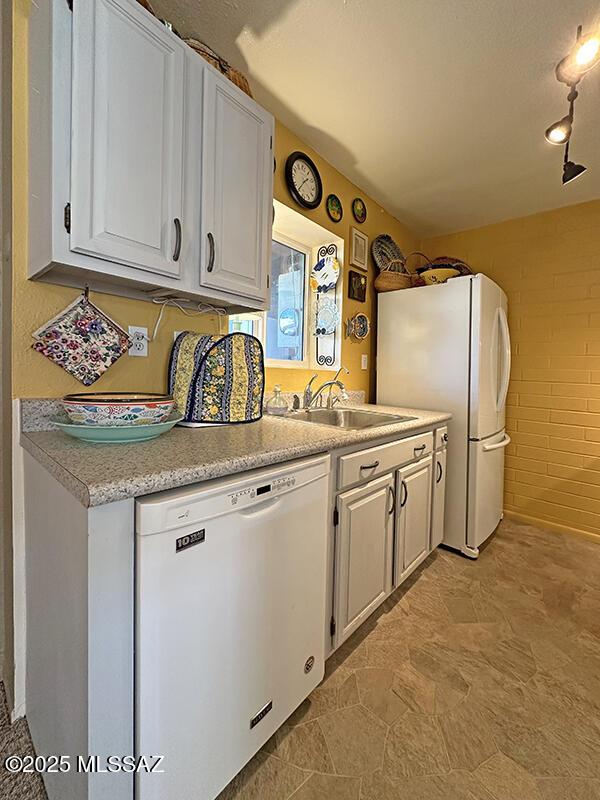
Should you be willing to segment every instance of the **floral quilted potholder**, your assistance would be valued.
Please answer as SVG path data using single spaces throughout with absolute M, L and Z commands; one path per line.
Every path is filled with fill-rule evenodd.
M 91 385 L 114 363 L 129 349 L 131 342 L 125 331 L 93 304 L 84 293 L 58 315 L 38 329 L 33 335 L 36 340 L 32 347 L 71 374 L 85 386 Z

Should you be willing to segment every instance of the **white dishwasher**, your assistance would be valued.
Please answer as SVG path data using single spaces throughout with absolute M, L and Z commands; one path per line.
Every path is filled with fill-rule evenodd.
M 160 773 L 136 774 L 137 800 L 213 800 L 323 678 L 324 664 L 329 456 L 322 456 L 149 496 L 136 501 L 136 662 L 135 666 L 136 746 L 137 756 L 164 756 Z

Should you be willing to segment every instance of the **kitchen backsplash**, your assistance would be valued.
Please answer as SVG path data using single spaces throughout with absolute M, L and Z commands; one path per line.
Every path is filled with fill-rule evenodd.
M 60 417 L 64 412 L 59 398 L 24 398 L 20 400 L 21 418 L 21 429 L 28 432 L 55 429 L 52 418 Z M 348 391 L 348 399 L 339 403 L 349 406 L 363 404 L 365 400 L 365 391 Z M 286 401 L 291 410 L 295 392 L 282 392 L 281 395 Z M 273 392 L 265 392 L 264 403 L 272 396 Z M 299 393 L 300 401 L 303 398 Z

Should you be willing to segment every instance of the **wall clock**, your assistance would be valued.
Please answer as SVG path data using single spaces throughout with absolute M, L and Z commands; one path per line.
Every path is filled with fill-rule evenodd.
M 353 200 L 352 205 L 352 209 L 353 215 L 356 221 L 361 224 L 365 222 L 367 217 L 367 208 L 365 202 L 360 198 L 358 197 Z
M 343 216 L 343 208 L 340 200 L 338 196 L 334 194 L 329 194 L 326 200 L 326 210 L 329 217 L 332 221 L 336 223 L 340 222 Z
M 322 199 L 323 191 L 321 177 L 315 164 L 307 155 L 299 151 L 295 151 L 287 158 L 285 169 L 285 178 L 288 189 L 293 199 L 301 206 L 308 209 L 314 209 L 318 207 Z

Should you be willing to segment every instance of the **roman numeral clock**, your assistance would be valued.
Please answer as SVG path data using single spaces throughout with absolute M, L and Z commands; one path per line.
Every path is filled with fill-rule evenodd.
M 323 191 L 321 178 L 315 163 L 305 154 L 299 151 L 294 151 L 287 159 L 285 169 L 285 178 L 288 189 L 293 199 L 301 206 L 308 209 L 314 209 L 318 207 L 322 199 Z

